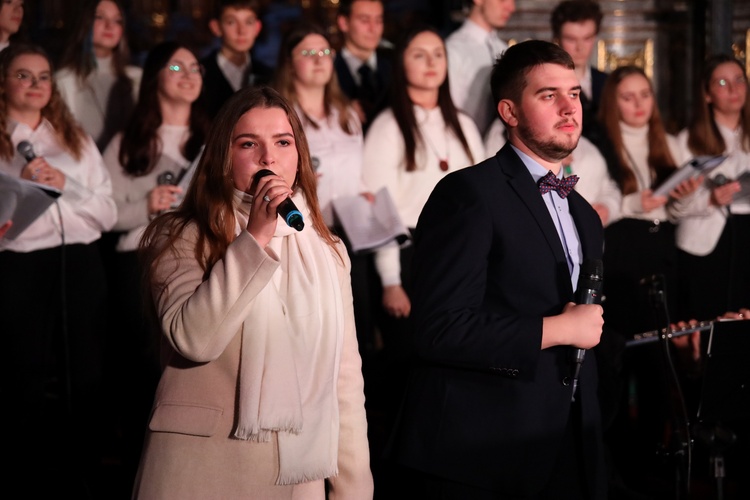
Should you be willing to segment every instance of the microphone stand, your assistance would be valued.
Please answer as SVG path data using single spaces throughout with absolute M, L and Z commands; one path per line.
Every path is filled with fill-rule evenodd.
M 675 496 L 677 500 L 689 498 L 692 455 L 692 444 L 690 434 L 690 424 L 683 394 L 672 357 L 669 331 L 671 322 L 667 306 L 665 279 L 664 275 L 654 275 L 642 282 L 649 287 L 648 294 L 657 323 L 662 320 L 665 328 L 661 329 L 660 344 L 665 366 L 668 393 L 672 402 L 674 423 L 670 444 L 672 449 L 669 453 L 675 460 Z

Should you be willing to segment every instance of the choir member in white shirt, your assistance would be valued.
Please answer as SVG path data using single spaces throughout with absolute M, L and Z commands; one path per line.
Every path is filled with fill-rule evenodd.
M 94 139 L 99 149 L 103 151 L 115 134 L 123 128 L 133 108 L 141 78 L 141 68 L 129 64 L 129 50 L 124 28 L 125 16 L 120 0 L 96 0 L 83 6 L 77 27 L 64 53 L 60 68 L 55 77 L 60 93 L 75 117 Z
M 744 190 L 741 194 L 740 176 L 750 176 L 750 107 L 747 76 L 738 60 L 729 55 L 718 55 L 709 58 L 704 65 L 699 94 L 695 100 L 696 107 L 692 123 L 677 137 L 689 157 L 727 155 L 727 159 L 708 175 L 709 179 L 698 188 L 694 195 L 670 207 L 673 214 L 681 218 L 676 232 L 681 278 L 680 319 L 712 320 L 728 311 L 736 311 L 750 302 L 750 272 L 746 261 L 750 251 L 750 195 L 747 190 L 750 181 L 744 181 Z
M 496 115 L 489 84 L 491 70 L 496 60 L 509 45 L 500 37 L 499 29 L 505 26 L 515 10 L 515 0 L 474 0 L 468 16 L 459 28 L 446 38 L 446 46 L 449 62 L 448 71 L 451 84 L 451 95 L 456 106 L 472 118 L 482 134 L 486 132 Z
M 112 179 L 113 196 L 119 212 L 113 229 L 118 235 L 111 270 L 112 290 L 112 310 L 118 330 L 111 343 L 108 362 L 118 397 L 115 401 L 116 412 L 120 417 L 125 464 L 132 481 L 139 460 L 146 422 L 160 374 L 158 359 L 158 333 L 151 330 L 143 304 L 137 249 L 142 235 L 151 219 L 177 202 L 182 190 L 172 183 L 185 174 L 189 166 L 199 155 L 207 134 L 207 119 L 196 103 L 202 88 L 201 67 L 194 53 L 178 42 L 164 42 L 151 49 L 147 57 L 135 110 L 124 131 L 116 135 L 104 151 L 103 158 Z M 173 181 L 165 183 L 165 175 L 170 176 Z
M 13 458 L 8 476 L 28 497 L 58 496 L 60 486 L 55 480 L 52 485 L 38 479 L 61 466 L 80 489 L 68 493 L 78 497 L 89 496 L 101 472 L 97 470 L 101 457 L 99 446 L 105 425 L 102 415 L 102 369 L 101 346 L 108 329 L 106 322 L 106 279 L 97 243 L 103 231 L 108 231 L 116 221 L 116 207 L 111 195 L 111 182 L 96 145 L 75 120 L 57 91 L 49 58 L 41 48 L 15 42 L 0 54 L 0 170 L 9 175 L 50 186 L 61 191 L 59 198 L 17 238 L 0 240 L 0 314 L 2 318 L 5 354 L 0 391 L 10 411 L 3 412 L 2 425 L 12 431 L 4 451 Z M 21 155 L 16 149 L 24 140 L 31 144 L 34 154 Z
M 443 40 L 433 28 L 416 26 L 404 33 L 401 41 L 397 43 L 393 77 L 392 106 L 381 113 L 370 126 L 365 138 L 363 174 L 366 185 L 374 192 L 386 187 L 406 228 L 415 228 L 421 211 L 434 186 L 448 173 L 474 164 L 484 158 L 484 148 L 479 130 L 469 116 L 457 110 L 451 98 L 447 68 L 448 62 Z M 400 249 L 394 244 L 378 250 L 374 258 L 382 289 L 382 305 L 384 310 L 380 327 L 384 351 L 394 364 L 389 371 L 391 397 L 396 404 L 400 393 L 399 384 L 403 385 L 402 356 L 406 354 L 410 326 L 409 321 L 411 306 L 409 295 L 409 283 L 411 247 Z
M 359 116 L 340 89 L 333 63 L 335 54 L 323 28 L 308 22 L 301 22 L 288 31 L 282 41 L 277 65 L 275 87 L 287 99 L 293 104 L 300 118 L 307 138 L 313 165 L 316 170 L 318 200 L 326 225 L 345 241 L 352 265 L 352 283 L 354 298 L 355 318 L 360 351 L 364 355 L 374 347 L 373 300 L 370 292 L 372 256 L 353 252 L 345 234 L 337 220 L 333 207 L 333 200 L 340 197 L 362 196 L 372 202 L 374 198 L 362 181 L 363 145 L 363 132 Z

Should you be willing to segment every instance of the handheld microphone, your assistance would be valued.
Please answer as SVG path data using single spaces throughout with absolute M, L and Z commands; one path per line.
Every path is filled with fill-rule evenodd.
M 157 185 L 161 186 L 162 185 L 173 185 L 177 184 L 174 173 L 170 171 L 166 171 L 162 173 L 157 177 Z
M 304 228 L 303 216 L 294 203 L 290 198 L 286 198 L 277 208 L 277 212 L 284 220 L 288 226 L 300 231 Z M 276 175 L 271 170 L 265 169 L 260 169 L 255 175 L 255 180 L 257 180 L 268 175 Z
M 599 259 L 584 259 L 580 271 L 576 295 L 576 304 L 601 304 L 603 285 L 603 262 Z M 580 371 L 585 357 L 586 349 L 575 349 L 574 356 L 575 368 L 572 382 L 573 390 L 572 401 L 575 401 L 575 395 L 577 388 Z
M 33 145 L 28 141 L 24 140 L 19 143 L 16 148 L 19 153 L 23 156 L 27 163 L 28 163 L 35 159 L 36 156 L 33 150 Z

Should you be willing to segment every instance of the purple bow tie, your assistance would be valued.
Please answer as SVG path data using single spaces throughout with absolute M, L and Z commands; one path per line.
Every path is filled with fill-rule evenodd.
M 561 199 L 566 198 L 573 189 L 580 178 L 576 175 L 572 175 L 559 180 L 557 177 L 551 170 L 547 174 L 538 181 L 538 186 L 541 194 L 545 194 L 552 190 L 556 190 Z

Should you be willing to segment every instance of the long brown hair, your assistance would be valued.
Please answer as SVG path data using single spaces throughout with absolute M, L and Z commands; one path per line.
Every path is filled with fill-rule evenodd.
M 300 106 L 294 83 L 293 50 L 307 35 L 316 34 L 321 36 L 330 42 L 324 30 L 318 25 L 307 22 L 302 22 L 292 27 L 283 38 L 279 52 L 274 81 L 274 87 L 281 95 L 294 104 Z M 343 131 L 350 135 L 356 132 L 352 125 L 349 104 L 348 100 L 340 89 L 335 68 L 324 90 L 324 109 L 326 116 L 330 116 L 332 109 L 337 109 L 339 125 Z M 313 127 L 318 128 L 317 124 L 300 107 L 301 117 L 303 121 Z
M 209 133 L 204 150 L 191 183 L 180 206 L 173 211 L 162 214 L 149 224 L 140 242 L 140 252 L 147 285 L 153 276 L 154 266 L 165 253 L 174 250 L 174 244 L 188 225 L 195 224 L 198 234 L 195 255 L 206 276 L 214 264 L 224 256 L 228 246 L 235 238 L 236 221 L 233 202 L 235 188 L 232 178 L 231 136 L 236 124 L 245 113 L 256 108 L 280 108 L 286 113 L 293 131 L 298 155 L 297 176 L 294 187 L 303 193 L 310 211 L 312 226 L 325 242 L 335 249 L 336 239 L 328 229 L 322 218 L 316 194 L 316 178 L 311 162 L 308 144 L 301 123 L 291 104 L 276 91 L 269 87 L 249 87 L 237 91 L 222 107 Z
M 695 101 L 694 116 L 688 128 L 688 147 L 694 155 L 720 155 L 726 151 L 727 146 L 714 119 L 713 110 L 713 105 L 708 102 L 709 89 L 713 74 L 717 67 L 725 63 L 734 63 L 744 72 L 742 65 L 737 59 L 730 55 L 720 54 L 708 58 L 704 64 L 699 88 L 696 94 L 698 97 Z M 740 123 L 742 137 L 741 146 L 743 150 L 750 151 L 750 96 L 746 96 L 744 106 L 741 112 Z
M 626 77 L 633 75 L 640 75 L 647 81 L 653 94 L 653 84 L 641 68 L 634 66 L 621 66 L 614 70 L 608 77 L 603 90 L 599 114 L 599 121 L 603 123 L 616 152 L 618 163 L 615 173 L 615 180 L 623 194 L 635 193 L 638 189 L 636 177 L 628 160 L 622 137 L 621 118 L 617 101 L 617 91 L 620 84 Z M 658 107 L 654 99 L 653 111 L 648 123 L 648 142 L 649 150 L 647 159 L 652 181 L 651 188 L 656 187 L 668 177 L 677 166 L 669 150 L 666 133 Z
M 414 105 L 407 91 L 408 85 L 404 60 L 405 53 L 409 45 L 416 36 L 425 32 L 433 33 L 443 40 L 437 30 L 424 24 L 418 24 L 406 31 L 396 46 L 395 61 L 392 78 L 391 109 L 404 139 L 406 171 L 410 172 L 417 169 L 416 160 L 416 150 L 418 142 L 424 142 L 414 112 Z M 438 103 L 444 122 L 460 142 L 469 159 L 473 163 L 474 159 L 460 124 L 458 116 L 458 111 L 451 98 L 448 76 L 446 72 L 446 76 L 438 91 Z
M 187 46 L 173 41 L 167 41 L 159 44 L 150 50 L 144 65 L 137 103 L 133 114 L 124 129 L 118 159 L 126 173 L 134 177 L 146 175 L 153 171 L 161 155 L 162 146 L 158 131 L 164 120 L 162 115 L 159 97 L 159 75 L 177 50 L 183 48 L 193 53 Z M 208 121 L 200 105 L 200 98 L 192 103 L 189 124 L 189 137 L 180 149 L 183 156 L 191 162 L 196 158 L 205 140 L 208 127 Z
M 53 78 L 51 85 L 51 94 L 49 102 L 41 109 L 41 117 L 48 120 L 52 126 L 59 143 L 77 160 L 81 158 L 86 134 L 75 119 L 60 95 Z M 15 153 L 13 145 L 7 128 L 8 122 L 8 114 L 7 97 L 5 93 L 8 78 L 13 78 L 9 74 L 10 67 L 17 58 L 24 55 L 38 55 L 44 57 L 50 65 L 50 72 L 54 71 L 51 60 L 45 51 L 40 47 L 19 42 L 12 44 L 0 53 L 0 158 L 8 160 L 12 159 Z

